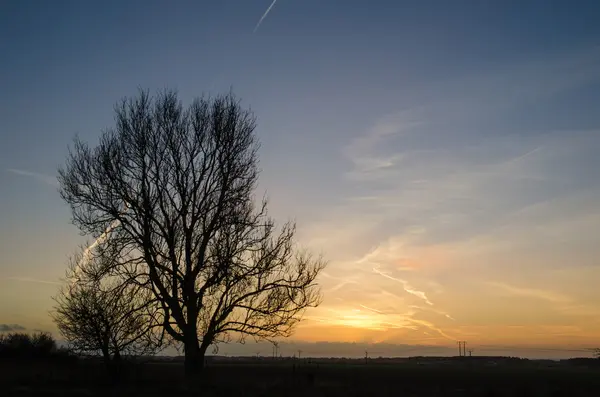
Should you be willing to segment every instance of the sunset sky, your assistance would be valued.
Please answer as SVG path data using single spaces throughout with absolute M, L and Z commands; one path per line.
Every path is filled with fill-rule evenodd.
M 94 143 L 102 130 L 113 125 L 113 104 L 124 96 L 135 95 L 138 87 L 156 90 L 174 87 L 185 104 L 198 95 L 228 91 L 230 87 L 257 114 L 262 172 L 259 193 L 268 192 L 271 213 L 280 221 L 296 218 L 300 243 L 330 260 L 319 280 L 325 297 L 321 307 L 308 311 L 293 340 L 440 346 L 455 350 L 456 340 L 466 340 L 477 352 L 496 347 L 521 355 L 530 348 L 583 356 L 585 347 L 600 347 L 600 18 L 599 1 L 278 0 L 265 17 L 272 0 L 48 2 L 27 0 L 0 2 L 0 302 L 0 331 L 18 327 L 56 332 L 48 313 L 69 255 L 85 240 L 70 222 L 70 212 L 58 195 L 55 176 L 74 134 Z

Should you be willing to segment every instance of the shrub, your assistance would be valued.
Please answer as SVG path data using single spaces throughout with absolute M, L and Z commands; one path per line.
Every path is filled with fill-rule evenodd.
M 56 342 L 49 333 L 40 332 L 32 334 L 22 333 L 11 333 L 0 336 L 0 358 L 38 358 L 49 357 L 59 352 Z

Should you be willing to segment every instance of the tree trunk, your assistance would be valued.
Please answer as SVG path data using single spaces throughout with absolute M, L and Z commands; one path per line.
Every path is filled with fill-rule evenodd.
M 112 378 L 114 383 L 120 383 L 122 374 L 122 361 L 119 350 L 116 350 L 113 356 L 112 363 Z
M 109 351 L 108 348 L 103 346 L 102 349 L 103 359 L 106 369 L 110 376 L 111 372 L 111 367 L 112 365 L 111 360 L 111 356 Z
M 193 378 L 201 371 L 204 357 L 201 354 L 198 341 L 196 336 L 197 335 L 193 334 L 188 337 L 184 343 L 185 356 L 184 361 L 185 375 L 188 380 Z
M 190 279 L 186 280 L 184 295 L 194 297 L 189 302 L 187 309 L 187 326 L 184 331 L 184 339 L 185 361 L 184 360 L 185 375 L 188 381 L 193 380 L 203 367 L 203 357 L 200 353 L 200 348 L 198 340 L 197 319 L 197 311 L 195 303 L 194 285 Z
M 109 350 L 102 349 L 104 362 L 108 376 L 111 382 L 118 383 L 118 364 L 115 359 L 111 357 Z
M 200 346 L 199 350 L 200 362 L 200 369 L 203 370 L 205 366 L 206 363 L 205 362 L 206 358 L 205 357 L 208 346 L 203 343 Z

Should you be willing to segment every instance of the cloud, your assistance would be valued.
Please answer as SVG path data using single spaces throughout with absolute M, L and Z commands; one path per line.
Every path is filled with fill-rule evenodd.
M 541 198 L 531 204 L 526 203 L 507 210 L 499 217 L 490 221 L 486 228 L 474 228 L 474 233 L 454 246 L 465 255 L 488 257 L 487 263 L 479 266 L 491 268 L 501 265 L 505 267 L 512 265 L 506 262 L 512 257 L 515 266 L 519 266 L 519 262 L 527 262 L 529 266 L 536 268 L 536 278 L 555 277 L 559 276 L 547 270 L 568 265 L 569 272 L 573 273 L 596 264 L 598 241 L 600 230 L 600 206 L 597 198 L 600 194 L 600 189 L 591 187 L 558 193 L 550 198 Z M 514 261 L 518 256 L 520 261 Z
M 414 308 L 423 311 L 431 312 L 444 317 L 453 321 L 457 320 L 447 313 L 443 311 L 432 308 L 431 306 L 425 307 L 420 306 L 416 305 L 410 305 L 411 308 Z
M 7 171 L 17 175 L 27 176 L 35 179 L 46 184 L 57 187 L 60 186 L 56 178 L 56 177 L 40 173 L 23 170 L 10 168 Z
M 600 78 L 600 52 L 595 50 L 548 59 L 533 59 L 425 88 L 421 93 L 406 93 L 418 99 L 396 112 L 374 119 L 369 127 L 346 142 L 340 149 L 348 165 L 344 174 L 349 192 L 316 223 L 304 227 L 302 237 L 320 246 L 326 246 L 332 259 L 327 275 L 338 278 L 322 278 L 327 287 L 323 308 L 337 308 L 343 312 L 362 308 L 352 321 L 371 325 L 390 337 L 405 337 L 393 332 L 404 332 L 410 326 L 441 336 L 431 325 L 447 335 L 460 334 L 459 301 L 484 315 L 489 308 L 472 297 L 499 293 L 549 302 L 546 315 L 556 315 L 555 322 L 588 321 L 596 312 L 588 302 L 598 296 L 596 290 L 582 291 L 574 275 L 597 264 L 600 230 L 600 191 L 597 180 L 597 153 L 600 148 L 600 130 L 594 127 L 578 128 L 577 120 L 560 114 L 565 110 L 556 108 L 562 95 Z M 503 315 L 493 319 L 498 322 L 523 319 L 521 312 L 502 307 Z M 549 270 L 566 268 L 573 279 L 567 286 L 562 283 L 564 279 Z M 390 289 L 389 280 L 399 283 L 406 294 Z M 494 285 L 486 284 L 487 280 L 506 280 Z M 518 279 L 509 278 L 518 271 Z M 394 313 L 404 313 L 402 317 L 394 317 Z M 407 319 L 428 322 L 418 324 Z M 413 317 L 429 314 L 426 319 Z
M 47 280 L 38 279 L 25 277 L 4 277 L 4 279 L 9 280 L 24 282 L 39 283 L 44 284 L 61 285 L 61 283 L 57 281 Z
M 506 296 L 511 296 L 525 298 L 530 298 L 547 302 L 552 305 L 553 311 L 558 318 L 568 318 L 571 322 L 574 319 L 582 320 L 589 325 L 591 320 L 593 321 L 600 316 L 600 310 L 594 302 L 583 302 L 571 296 L 561 293 L 546 289 L 541 289 L 530 287 L 516 286 L 500 282 L 486 282 L 485 285 L 492 288 Z
M 346 175 L 354 180 L 378 181 L 384 178 L 394 178 L 398 170 L 415 164 L 415 159 L 419 166 L 436 163 L 439 155 L 465 154 L 455 152 L 465 149 L 465 145 L 470 145 L 475 151 L 468 154 L 478 154 L 477 146 L 482 138 L 507 135 L 505 131 L 500 131 L 506 123 L 512 136 L 508 142 L 520 139 L 522 144 L 530 145 L 526 134 L 514 134 L 524 127 L 519 125 L 520 112 L 532 104 L 547 102 L 558 95 L 588 83 L 600 80 L 600 49 L 595 48 L 549 58 L 533 59 L 502 65 L 499 69 L 485 70 L 476 74 L 423 88 L 424 94 L 408 93 L 420 98 L 398 112 L 382 116 L 363 134 L 353 138 L 341 151 L 355 166 Z M 544 119 L 551 120 L 552 113 L 548 113 Z M 479 160 L 487 161 L 482 152 Z M 493 153 L 494 145 L 486 148 Z M 460 161 L 461 157 L 456 155 L 455 160 Z M 466 163 L 466 167 L 473 165 Z
M 415 324 L 417 324 L 425 327 L 437 333 L 443 337 L 449 340 L 455 341 L 456 337 L 450 336 L 440 328 L 436 326 L 432 323 L 428 321 L 411 318 L 409 321 Z
M 499 327 L 526 321 L 549 322 L 548 326 L 581 325 L 567 331 L 581 340 L 599 331 L 598 311 L 593 304 L 600 296 L 588 281 L 600 276 L 597 265 L 600 230 L 600 190 L 596 174 L 600 135 L 598 128 L 577 128 L 576 120 L 556 118 L 552 106 L 561 95 L 600 78 L 600 52 L 590 52 L 559 59 L 531 60 L 490 72 L 424 88 L 428 93 L 414 96 L 421 99 L 395 113 L 374 119 L 369 128 L 347 141 L 340 151 L 349 164 L 344 175 L 351 189 L 319 222 L 305 227 L 302 235 L 317 245 L 327 247 L 332 260 L 327 277 L 322 277 L 326 299 L 319 310 L 309 312 L 321 326 L 350 326 L 364 331 L 352 335 L 378 339 L 427 338 L 426 332 L 443 339 L 456 335 L 466 337 L 484 317 Z M 506 306 L 506 298 L 493 300 L 500 311 L 496 317 L 476 296 L 511 296 L 529 300 L 521 308 Z M 526 338 L 537 330 L 528 326 L 522 333 L 512 332 L 510 338 Z M 534 320 L 529 317 L 537 301 L 547 304 Z M 467 306 L 473 315 L 458 315 Z M 389 281 L 399 283 L 402 289 L 394 290 Z M 493 338 L 482 333 L 472 338 Z M 554 272 L 564 268 L 565 275 Z
M 0 332 L 9 332 L 22 331 L 26 330 L 26 328 L 18 324 L 0 324 Z
M 376 309 L 371 308 L 367 306 L 360 304 L 362 305 L 358 305 L 361 307 L 367 310 L 371 311 L 375 313 L 382 314 L 384 314 L 385 313 Z
M 425 301 L 429 306 L 434 304 L 429 300 L 424 292 L 417 290 L 410 285 L 407 280 L 397 278 L 383 272 L 376 268 L 373 268 L 373 271 L 378 274 L 389 279 L 396 281 L 402 284 L 404 291 L 417 297 Z
M 312 313 L 306 316 L 306 320 L 319 324 L 329 326 L 338 326 L 349 327 L 362 330 L 385 332 L 392 330 L 408 329 L 417 330 L 411 320 L 412 316 L 416 314 L 415 310 L 410 309 L 402 311 L 380 310 L 362 304 L 354 305 L 343 304 L 341 305 L 330 305 L 328 307 L 317 310 L 313 310 Z
M 395 114 L 386 116 L 376 122 L 364 135 L 356 137 L 346 146 L 342 150 L 343 154 L 353 163 L 355 170 L 348 175 L 352 178 L 359 178 L 362 176 L 369 175 L 375 178 L 377 172 L 394 166 L 396 162 L 402 159 L 402 154 L 376 155 L 376 150 L 389 139 L 395 137 L 401 137 L 424 123 L 419 117 L 420 109 L 408 109 Z
M 554 303 L 568 303 L 572 302 L 572 299 L 562 294 L 547 290 L 513 286 L 508 284 L 497 282 L 488 282 L 487 285 L 494 288 L 498 289 L 506 294 L 514 296 L 527 297 L 543 300 Z
M 358 284 L 358 280 L 354 277 L 350 276 L 342 277 L 333 276 L 326 272 L 321 272 L 319 277 L 331 280 L 334 284 L 330 288 L 328 285 L 328 281 L 324 283 L 328 286 L 324 289 L 329 293 L 334 292 L 348 285 L 354 285 Z

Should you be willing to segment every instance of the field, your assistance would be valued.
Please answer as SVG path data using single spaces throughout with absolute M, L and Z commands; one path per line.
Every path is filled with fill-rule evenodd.
M 373 361 L 367 364 L 359 360 L 344 362 L 315 362 L 254 360 L 238 362 L 231 361 L 211 362 L 200 377 L 190 384 L 183 379 L 183 368 L 181 362 L 152 362 L 127 366 L 126 380 L 116 387 L 107 381 L 102 363 L 88 361 L 75 364 L 39 362 L 2 362 L 0 369 L 0 395 L 15 396 L 227 396 L 488 396 L 596 396 L 600 394 L 600 369 L 596 367 L 565 365 L 502 365 L 488 366 L 481 362 L 453 362 L 442 365 L 421 362 L 389 363 Z

